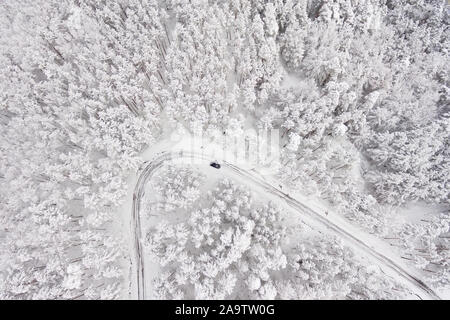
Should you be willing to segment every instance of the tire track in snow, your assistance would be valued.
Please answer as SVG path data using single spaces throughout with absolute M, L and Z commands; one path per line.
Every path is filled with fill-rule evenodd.
M 244 180 L 248 180 L 262 188 L 267 192 L 274 195 L 283 200 L 290 207 L 301 214 L 306 216 L 324 227 L 333 234 L 354 245 L 381 265 L 389 269 L 406 281 L 416 290 L 415 294 L 421 299 L 425 298 L 439 300 L 441 298 L 417 276 L 412 274 L 404 268 L 392 260 L 368 245 L 354 235 L 335 224 L 325 217 L 307 206 L 299 202 L 258 176 L 225 161 L 221 161 L 221 166 L 227 168 Z M 164 152 L 151 161 L 144 162 L 145 168 L 139 173 L 139 177 L 133 194 L 132 217 L 131 229 L 134 236 L 135 261 L 136 265 L 136 281 L 137 299 L 146 299 L 144 256 L 142 252 L 142 233 L 139 213 L 141 200 L 145 193 L 144 189 L 147 182 L 152 176 L 155 171 L 167 161 L 186 158 L 207 161 L 213 159 L 199 153 L 179 151 L 174 153 Z
M 144 301 L 146 297 L 145 292 L 145 269 L 144 260 L 142 252 L 142 233 L 139 213 L 141 201 L 145 193 L 145 186 L 148 180 L 157 169 L 162 166 L 164 162 L 171 159 L 171 154 L 164 154 L 164 155 L 148 164 L 142 172 L 140 173 L 139 178 L 133 193 L 132 214 L 131 229 L 134 236 L 135 262 L 136 266 L 136 284 L 137 298 Z

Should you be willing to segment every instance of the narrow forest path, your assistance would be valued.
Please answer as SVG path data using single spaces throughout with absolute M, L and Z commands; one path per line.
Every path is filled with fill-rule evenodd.
M 293 210 L 301 214 L 303 219 L 316 226 L 331 236 L 335 236 L 343 240 L 345 244 L 350 246 L 358 252 L 376 263 L 382 271 L 392 276 L 410 289 L 412 293 L 421 299 L 441 299 L 438 294 L 421 280 L 419 275 L 405 266 L 398 258 L 381 250 L 382 246 L 379 240 L 370 235 L 363 235 L 360 230 L 354 233 L 354 228 L 341 220 L 331 221 L 328 216 L 323 215 L 285 193 L 276 186 L 268 182 L 257 174 L 240 168 L 230 163 L 199 153 L 183 151 L 173 152 L 160 152 L 154 159 L 145 162 L 138 173 L 138 180 L 133 195 L 131 229 L 135 253 L 135 267 L 136 295 L 138 299 L 146 299 L 146 292 L 145 269 L 142 244 L 142 234 L 140 216 L 140 209 L 141 201 L 145 193 L 145 186 L 156 171 L 166 163 L 173 160 L 180 161 L 184 159 L 189 163 L 193 160 L 202 161 L 207 165 L 214 160 L 219 160 L 224 175 L 237 175 L 250 186 L 254 186 L 264 190 L 284 203 Z

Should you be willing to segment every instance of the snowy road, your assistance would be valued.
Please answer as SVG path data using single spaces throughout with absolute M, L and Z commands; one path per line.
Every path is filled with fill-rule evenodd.
M 225 161 L 220 161 L 222 173 L 240 177 L 250 185 L 262 189 L 272 196 L 284 201 L 294 211 L 300 213 L 303 220 L 318 227 L 331 236 L 336 236 L 343 240 L 345 244 L 350 246 L 376 264 L 385 273 L 393 277 L 404 285 L 415 295 L 421 299 L 441 299 L 436 293 L 421 280 L 419 276 L 405 266 L 397 257 L 388 255 L 383 248 L 381 241 L 369 235 L 363 235 L 359 229 L 357 233 L 352 226 L 342 220 L 336 219 L 334 221 L 296 200 L 259 176 L 255 173 L 245 170 Z M 145 267 L 142 246 L 142 234 L 140 218 L 140 204 L 145 192 L 145 185 L 155 172 L 165 163 L 172 160 L 204 161 L 206 165 L 213 159 L 200 153 L 185 152 L 181 151 L 176 153 L 162 152 L 152 160 L 144 163 L 145 167 L 140 169 L 139 176 L 133 195 L 132 214 L 131 226 L 135 252 L 135 267 L 136 294 L 138 299 L 146 299 Z

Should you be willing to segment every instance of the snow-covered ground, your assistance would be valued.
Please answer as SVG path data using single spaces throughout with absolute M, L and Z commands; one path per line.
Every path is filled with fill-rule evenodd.
M 153 292 L 167 298 L 192 297 L 193 286 L 182 287 L 186 276 L 199 280 L 199 298 L 226 297 L 305 299 L 314 298 L 395 299 L 404 287 L 417 298 L 450 298 L 449 91 L 449 7 L 446 1 L 305 0 L 287 1 L 238 0 L 232 1 L 174 0 L 120 1 L 21 0 L 0 2 L 0 283 L 0 299 L 108 299 L 144 297 L 153 276 L 162 281 Z M 268 202 L 284 209 L 306 238 L 298 239 L 292 230 L 289 239 L 306 245 L 286 249 L 278 242 L 285 239 L 276 210 Z M 188 221 L 185 226 L 175 221 L 166 227 L 180 239 L 178 247 L 165 232 L 153 232 L 163 211 Z M 197 174 L 204 174 L 201 190 L 213 190 L 198 198 Z M 148 202 L 162 203 L 175 200 L 163 210 L 148 208 Z M 168 162 L 178 160 L 179 172 L 172 172 Z M 171 261 L 159 270 L 154 260 L 164 261 L 165 257 Z M 221 258 L 226 251 L 241 262 Z M 213 161 L 223 165 L 218 171 L 208 165 Z M 169 252 L 179 253 L 181 262 L 173 260 Z M 152 210 L 157 216 L 140 220 Z M 200 220 L 196 210 L 201 208 L 205 221 Z M 207 233 L 214 228 L 216 240 Z M 213 251 L 210 243 L 220 243 Z
M 201 188 L 203 192 L 212 187 L 219 178 L 227 177 L 250 188 L 258 198 L 273 202 L 285 208 L 300 220 L 302 224 L 308 226 L 314 231 L 331 237 L 335 236 L 342 239 L 357 255 L 366 266 L 374 266 L 410 289 L 411 294 L 423 299 L 438 298 L 437 294 L 420 280 L 420 275 L 400 258 L 397 252 L 387 243 L 353 225 L 339 214 L 317 201 L 312 201 L 297 192 L 293 192 L 278 182 L 271 175 L 262 175 L 256 170 L 255 165 L 250 163 L 246 165 L 239 161 L 239 167 L 225 161 L 222 159 L 233 159 L 233 155 L 220 154 L 223 158 L 217 158 L 219 146 L 209 141 L 200 141 L 191 142 L 196 138 L 185 136 L 180 139 L 162 141 L 156 146 L 144 153 L 145 163 L 137 173 L 138 176 L 146 166 L 153 167 L 149 179 L 141 183 L 150 183 L 151 177 L 161 166 L 171 163 L 192 166 L 207 176 L 208 183 Z M 152 257 L 145 254 L 145 249 L 140 249 L 143 251 L 146 268 L 143 272 L 147 275 L 144 290 L 151 287 L 151 282 L 157 269 L 157 264 L 152 261 Z M 122 212 L 131 212 L 133 193 L 129 192 L 127 205 L 123 207 Z M 218 170 L 209 165 L 212 160 L 222 164 L 222 168 Z M 134 269 L 130 279 L 130 283 L 135 283 L 136 274 Z M 135 224 L 130 223 L 130 232 L 134 235 Z M 135 239 L 131 237 L 129 241 L 133 249 Z M 132 268 L 136 268 L 136 259 Z M 133 292 L 136 294 L 136 287 Z M 195 146 L 194 151 L 191 146 Z

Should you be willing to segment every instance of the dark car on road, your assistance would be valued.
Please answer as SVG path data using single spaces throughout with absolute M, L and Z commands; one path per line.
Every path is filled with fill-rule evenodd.
M 220 169 L 221 166 L 219 166 L 221 165 L 215 162 L 211 162 L 210 165 L 211 166 L 217 169 Z

